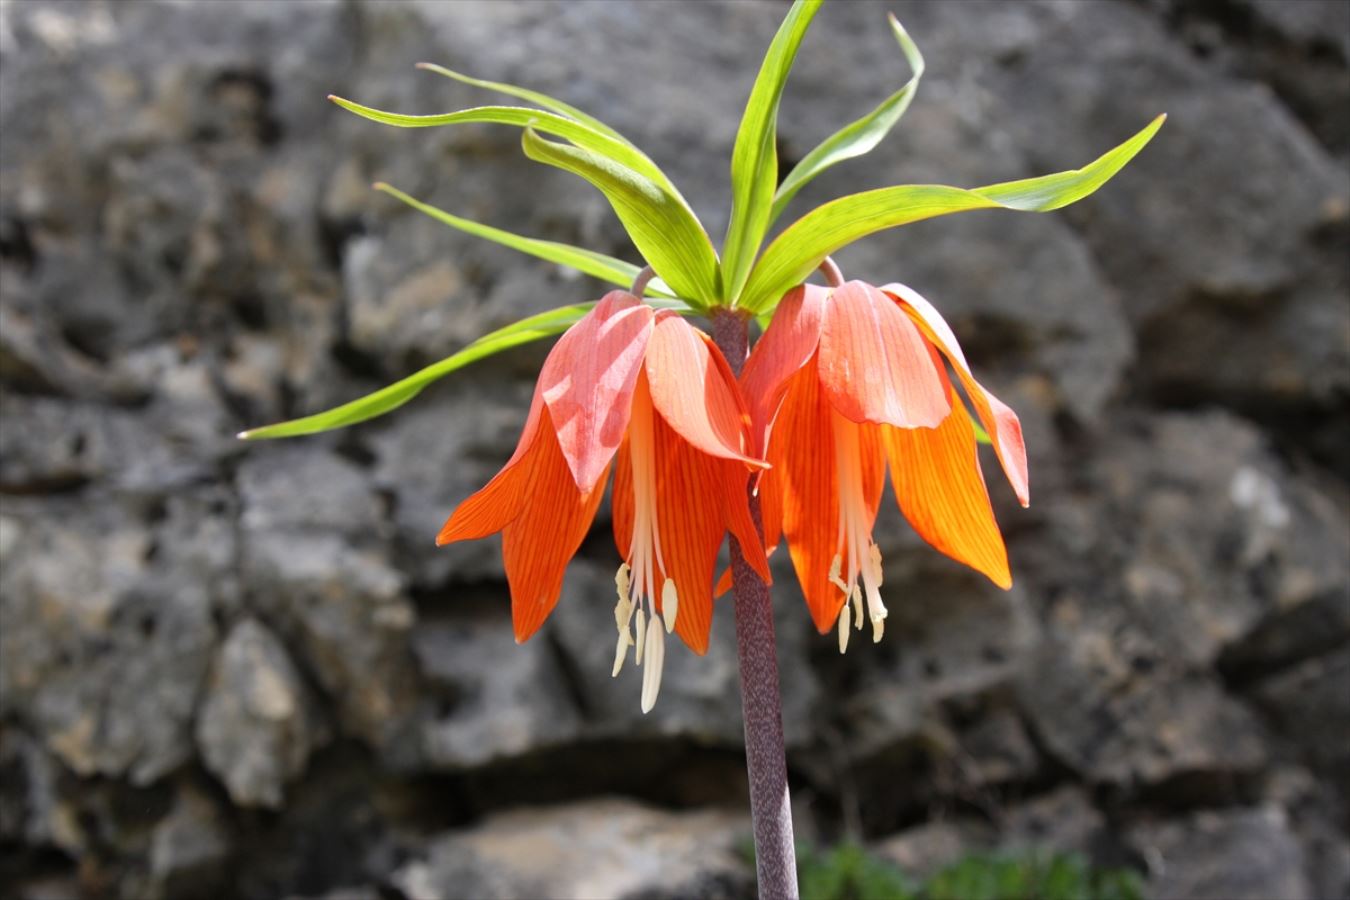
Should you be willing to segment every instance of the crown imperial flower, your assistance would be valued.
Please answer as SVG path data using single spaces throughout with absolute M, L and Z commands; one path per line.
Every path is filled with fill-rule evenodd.
M 612 291 L 559 339 L 543 366 L 516 451 L 499 473 L 455 510 L 438 535 L 437 544 L 480 538 L 500 531 L 516 639 L 523 643 L 541 626 L 557 602 L 566 566 L 592 525 L 611 467 L 614 471 L 613 532 L 623 561 L 616 576 L 616 677 L 631 645 L 637 666 L 645 665 L 641 702 L 644 713 L 652 708 L 659 690 L 664 657 L 664 633 L 675 631 L 696 654 L 707 652 L 712 612 L 712 577 L 716 554 L 728 530 L 751 552 L 750 561 L 766 579 L 769 571 L 748 509 L 747 484 L 751 470 L 764 464 L 750 455 L 749 417 L 729 367 L 710 339 L 672 312 L 654 310 L 626 291 Z
M 887 611 L 880 594 L 882 571 L 880 551 L 871 537 L 888 465 L 899 506 L 916 531 L 937 549 L 979 571 L 1004 589 L 1012 584 L 1006 554 L 980 470 L 974 429 L 942 359 L 952 364 L 1022 504 L 1028 503 L 1026 456 L 1017 415 L 975 381 L 955 337 L 936 309 L 914 290 L 896 283 L 879 289 L 857 280 L 829 288 L 802 284 L 779 304 L 773 321 L 752 352 L 740 379 L 769 468 L 758 480 L 767 547 L 772 549 L 784 535 L 813 619 L 822 633 L 837 624 L 841 652 L 846 648 L 851 624 L 872 623 L 874 640 L 881 640 Z

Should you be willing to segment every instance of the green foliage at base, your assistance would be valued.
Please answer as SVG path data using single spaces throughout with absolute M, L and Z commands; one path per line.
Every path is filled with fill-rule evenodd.
M 867 853 L 861 846 L 846 843 L 825 852 L 799 848 L 799 883 L 802 900 L 1143 900 L 1143 887 L 1139 876 L 1130 870 L 1093 868 L 1082 857 L 1070 854 L 970 854 L 921 881 L 912 878 L 893 865 Z

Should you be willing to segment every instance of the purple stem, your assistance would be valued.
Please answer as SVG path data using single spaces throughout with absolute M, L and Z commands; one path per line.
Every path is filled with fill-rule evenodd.
M 731 536 L 730 549 L 747 763 L 757 868 L 759 898 L 763 900 L 796 900 L 799 896 L 782 722 L 780 689 L 772 604 L 768 586 L 745 560 L 736 537 Z M 730 310 L 718 309 L 711 316 L 713 338 L 735 373 L 739 374 L 748 352 L 748 318 Z M 761 538 L 763 530 L 758 498 L 751 493 L 749 500 L 751 514 Z

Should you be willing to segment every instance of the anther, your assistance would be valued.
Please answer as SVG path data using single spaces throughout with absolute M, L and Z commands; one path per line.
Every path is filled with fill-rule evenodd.
M 661 684 L 664 656 L 664 633 L 654 624 L 647 630 L 646 641 L 646 651 L 647 665 L 644 671 L 641 700 L 642 713 L 646 714 L 654 707 Z
M 839 650 L 842 656 L 846 651 L 849 639 L 850 623 L 850 607 L 846 602 L 841 609 L 838 620 L 838 634 Z
M 662 609 L 667 634 L 674 630 L 678 607 L 678 596 L 676 587 L 673 579 L 667 578 L 662 589 Z
M 830 582 L 837 586 L 847 596 L 850 591 L 850 587 L 842 579 L 841 574 L 842 560 L 840 555 L 836 554 L 833 558 L 829 572 L 829 578 Z

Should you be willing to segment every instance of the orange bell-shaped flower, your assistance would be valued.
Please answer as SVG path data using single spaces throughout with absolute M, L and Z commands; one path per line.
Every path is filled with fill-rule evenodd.
M 624 561 L 618 572 L 616 676 L 631 645 L 638 665 L 645 663 L 641 708 L 648 712 L 659 689 L 664 652 L 663 633 L 674 630 L 695 653 L 706 653 L 711 625 L 713 567 L 726 531 L 735 534 L 753 566 L 768 580 L 768 567 L 749 512 L 747 488 L 750 471 L 765 464 L 750 455 L 749 417 L 732 372 L 712 341 L 673 312 L 653 310 L 625 291 L 613 291 L 559 339 L 543 366 L 515 454 L 487 485 L 461 503 L 438 534 L 438 545 L 500 533 L 517 642 L 527 640 L 542 624 L 558 601 L 565 569 L 592 524 L 612 462 L 616 473 L 612 503 L 615 538 Z
M 1005 589 L 1012 583 L 1005 548 L 994 517 L 979 465 L 974 429 L 942 361 L 944 355 L 957 373 L 1022 504 L 1028 503 L 1026 455 L 1016 414 L 976 382 L 949 327 L 927 300 L 900 284 L 878 288 L 854 280 L 831 289 L 803 284 L 783 298 L 767 331 L 751 353 L 740 380 L 761 449 L 770 466 L 758 483 L 767 547 L 772 549 L 784 534 L 813 619 L 821 633 L 838 623 L 841 651 L 847 644 L 850 622 L 872 621 L 874 640 L 881 637 L 886 610 L 879 591 L 882 579 L 880 554 L 872 536 L 888 463 L 899 506 L 916 531 L 937 549 L 979 571 Z

